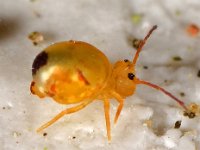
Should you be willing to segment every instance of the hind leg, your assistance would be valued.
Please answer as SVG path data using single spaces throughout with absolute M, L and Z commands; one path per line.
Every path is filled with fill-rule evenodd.
M 39 132 L 48 127 L 54 123 L 59 119 L 64 116 L 64 115 L 73 113 L 78 111 L 82 109 L 87 106 L 87 105 L 93 101 L 94 100 L 91 100 L 84 102 L 79 105 L 75 106 L 71 108 L 69 108 L 65 110 L 62 111 L 58 114 L 52 119 L 48 122 L 43 125 L 39 128 L 38 127 L 37 132 Z

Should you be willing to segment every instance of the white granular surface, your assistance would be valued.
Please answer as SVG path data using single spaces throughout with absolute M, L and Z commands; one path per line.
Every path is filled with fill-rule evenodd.
M 193 23 L 200 26 L 200 0 L 174 0 L 172 1 L 156 0 L 65 0 L 0 0 L 0 118 L 0 150 L 98 150 L 200 150 L 200 117 L 192 119 L 183 116 L 183 112 L 177 104 L 169 98 L 161 93 L 148 87 L 139 85 L 134 95 L 126 99 L 124 108 L 120 117 L 117 125 L 113 125 L 113 119 L 117 106 L 116 100 L 112 100 L 111 106 L 112 140 L 110 144 L 107 141 L 103 107 L 102 101 L 96 101 L 81 111 L 71 115 L 66 116 L 44 131 L 48 135 L 39 134 L 35 132 L 36 129 L 66 107 L 58 104 L 50 99 L 41 100 L 37 97 L 30 94 L 29 87 L 32 79 L 31 74 L 31 66 L 34 58 L 41 50 L 53 42 L 73 39 L 85 41 L 94 45 L 104 52 L 112 63 L 117 60 L 132 59 L 135 51 L 129 41 L 130 37 L 143 38 L 152 25 L 157 24 L 158 28 L 154 33 L 146 45 L 141 54 L 137 67 L 137 75 L 142 79 L 148 80 L 165 88 L 187 103 L 193 102 L 200 103 L 200 79 L 197 75 L 200 65 L 200 55 L 199 36 L 195 37 L 191 37 L 186 33 L 185 29 L 189 24 Z M 38 31 L 44 34 L 45 41 L 37 46 L 33 46 L 31 42 L 27 37 L 32 31 Z M 141 15 L 140 21 L 135 23 L 132 21 L 134 14 Z M 180 129 L 174 129 L 174 123 L 179 120 L 182 120 Z M 182 61 L 174 61 L 172 58 L 176 56 L 182 57 Z M 185 96 L 180 96 L 181 91 L 185 93 Z M 148 69 L 143 69 L 143 66 L 148 66 Z M 150 128 L 147 123 L 153 123 Z

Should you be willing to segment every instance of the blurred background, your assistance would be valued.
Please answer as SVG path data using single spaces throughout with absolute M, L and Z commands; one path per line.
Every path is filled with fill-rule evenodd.
M 158 29 L 153 34 L 145 46 L 140 56 L 137 66 L 137 75 L 142 79 L 150 81 L 163 87 L 188 104 L 191 102 L 200 103 L 200 52 L 199 48 L 200 4 L 200 0 L 175 0 L 171 1 L 161 0 L 100 0 L 14 0 L 0 0 L 0 119 L 0 150 L 62 150 L 66 149 L 73 150 L 85 149 L 96 150 L 165 150 L 169 149 L 178 150 L 195 150 L 200 149 L 200 129 L 199 125 L 200 121 L 199 117 L 192 119 L 183 116 L 183 112 L 177 104 L 169 98 L 159 92 L 144 86 L 138 86 L 136 93 L 125 101 L 125 105 L 117 125 L 113 125 L 113 118 L 118 104 L 113 100 L 111 105 L 112 139 L 110 145 L 107 141 L 103 105 L 101 101 L 96 101 L 81 111 L 64 117 L 43 132 L 39 134 L 35 132 L 38 127 L 54 116 L 59 112 L 69 106 L 60 105 L 49 98 L 42 100 L 35 96 L 30 94 L 29 86 L 32 80 L 31 69 L 32 63 L 36 55 L 43 49 L 49 45 L 59 41 L 78 40 L 90 43 L 101 50 L 113 64 L 116 60 L 132 59 L 136 51 L 135 41 L 142 39 L 153 25 L 158 25 Z M 181 127 L 175 130 L 174 126 L 177 121 L 181 121 Z

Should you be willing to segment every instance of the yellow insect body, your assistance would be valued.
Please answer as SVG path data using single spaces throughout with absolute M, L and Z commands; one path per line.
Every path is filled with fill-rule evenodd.
M 37 95 L 41 98 L 46 97 L 52 97 L 57 102 L 63 104 L 71 104 L 78 103 L 77 106 L 72 107 L 62 111 L 51 120 L 42 126 L 37 130 L 38 132 L 48 127 L 62 117 L 67 114 L 73 113 L 82 109 L 96 99 L 103 100 L 104 104 L 107 132 L 108 140 L 111 141 L 110 117 L 109 113 L 110 105 L 109 99 L 116 99 L 119 103 L 119 104 L 114 121 L 116 123 L 124 104 L 124 100 L 126 97 L 134 94 L 137 84 L 144 84 L 161 91 L 165 94 L 169 96 L 177 102 L 186 110 L 184 103 L 162 88 L 149 82 L 138 79 L 135 74 L 135 66 L 140 52 L 146 41 L 150 35 L 157 26 L 154 26 L 149 32 L 145 38 L 140 42 L 139 47 L 132 61 L 127 60 L 119 61 L 111 65 L 106 56 L 99 50 L 93 46 L 87 43 L 78 41 L 72 41 L 56 43 L 48 47 L 35 58 L 32 68 L 33 80 L 30 88 L 32 93 Z
M 110 75 L 111 71 L 111 66 L 108 60 L 104 54 L 100 51 L 91 45 L 87 43 L 78 41 L 71 41 L 67 42 L 63 42 L 52 45 L 47 48 L 37 56 L 33 65 L 33 70 L 36 69 L 35 73 L 33 73 L 33 79 L 34 85 L 37 90 L 43 97 L 48 96 L 52 97 L 56 102 L 64 104 L 77 103 L 83 100 L 90 98 L 95 98 L 101 91 L 105 86 Z M 35 67 L 35 64 L 40 63 L 42 55 L 46 55 L 46 63 L 39 68 Z

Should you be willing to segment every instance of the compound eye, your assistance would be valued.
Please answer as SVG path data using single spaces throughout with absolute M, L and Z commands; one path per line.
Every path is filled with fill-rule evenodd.
M 130 80 L 134 80 L 135 75 L 132 73 L 128 73 L 128 77 Z
M 124 62 L 129 62 L 129 60 L 128 59 L 124 59 Z

